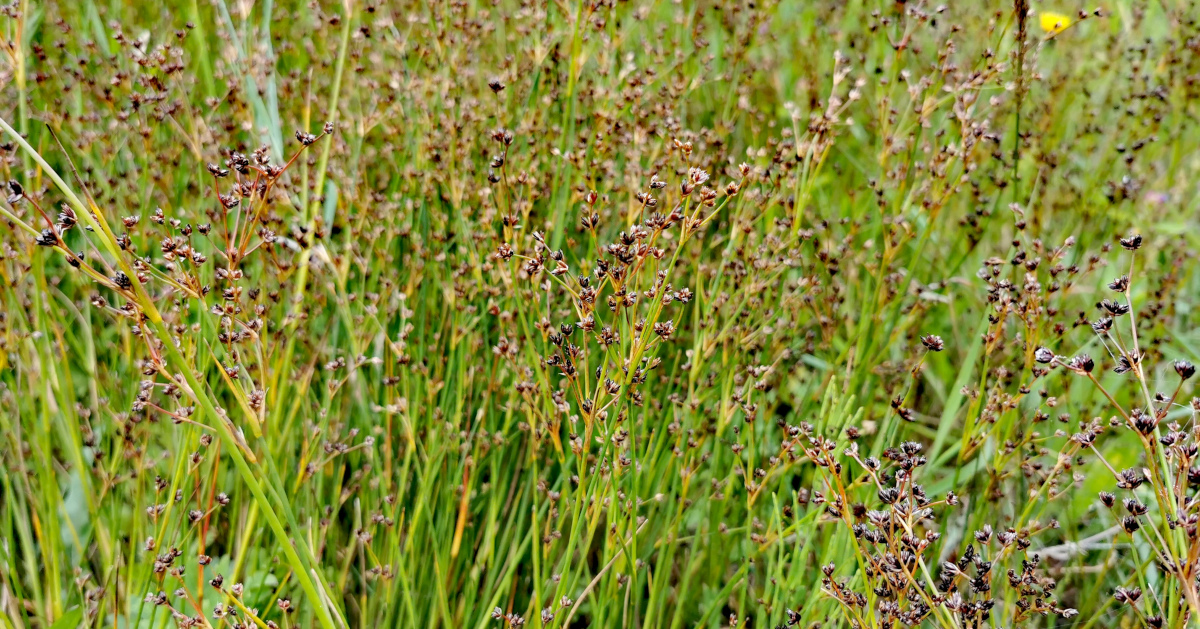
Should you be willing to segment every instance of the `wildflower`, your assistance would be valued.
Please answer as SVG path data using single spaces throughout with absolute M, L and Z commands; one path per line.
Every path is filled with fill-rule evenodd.
M 942 337 L 935 335 L 927 335 L 920 338 L 922 343 L 929 351 L 939 352 L 944 349 L 944 343 Z
M 1052 35 L 1058 34 L 1070 26 L 1071 20 L 1069 16 L 1053 12 L 1041 12 L 1039 16 L 1040 25 L 1043 30 Z

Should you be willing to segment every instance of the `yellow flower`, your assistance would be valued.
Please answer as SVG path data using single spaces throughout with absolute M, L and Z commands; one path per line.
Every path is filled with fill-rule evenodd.
M 1039 15 L 1040 25 L 1043 30 L 1051 34 L 1056 34 L 1063 31 L 1071 24 L 1071 20 L 1069 16 L 1052 12 L 1041 12 Z

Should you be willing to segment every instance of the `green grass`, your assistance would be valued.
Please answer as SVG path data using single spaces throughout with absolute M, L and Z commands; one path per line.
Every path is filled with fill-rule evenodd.
M 1015 4 L 828 1 L 521 3 L 214 2 L 16 1 L 0 19 L 0 180 L 7 182 L 0 219 L 0 627 L 322 627 L 594 627 L 1185 627 L 1200 624 L 1200 462 L 1188 360 L 1200 361 L 1200 277 L 1196 276 L 1200 11 L 1187 2 L 1035 5 L 1023 25 Z M 1042 29 L 1046 11 L 1075 16 L 1061 33 Z

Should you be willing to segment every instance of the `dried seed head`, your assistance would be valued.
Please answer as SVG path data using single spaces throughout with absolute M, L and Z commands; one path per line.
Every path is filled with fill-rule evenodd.
M 295 133 L 296 140 L 304 146 L 310 146 L 317 140 L 317 136 L 313 134 L 304 132 L 298 129 Z
M 1075 371 L 1085 373 L 1091 373 L 1095 367 L 1094 362 L 1090 355 L 1085 353 L 1077 355 L 1073 358 L 1068 365 L 1069 368 Z
M 1129 305 L 1112 300 L 1106 299 L 1100 302 L 1099 307 L 1105 311 L 1110 315 L 1115 317 L 1129 313 Z
M 1141 516 L 1146 514 L 1148 510 L 1146 505 L 1133 498 L 1128 498 L 1123 501 L 1123 505 L 1128 512 L 1133 516 Z
M 1178 360 L 1173 363 L 1174 371 L 1184 380 L 1190 379 L 1195 374 L 1196 368 L 1194 364 L 1185 360 Z
M 59 244 L 59 240 L 57 235 L 53 230 L 46 228 L 41 230 L 40 234 L 35 239 L 36 245 L 47 247 L 53 247 Z
M 11 205 L 14 205 L 20 201 L 23 197 L 23 188 L 16 180 L 10 180 L 7 184 L 9 194 L 6 201 Z

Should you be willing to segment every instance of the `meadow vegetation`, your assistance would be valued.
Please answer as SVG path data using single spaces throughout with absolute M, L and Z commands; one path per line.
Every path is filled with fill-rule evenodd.
M 1200 174 L 1200 7 L 1187 0 L 1103 0 L 1099 6 L 900 0 L 448 0 L 441 2 L 342 0 L 8 0 L 0 8 L 0 561 L 0 623 L 5 629 L 87 627 L 779 628 L 1183 627 L 1200 625 L 1200 427 L 1194 361 L 1200 360 L 1197 179 Z

